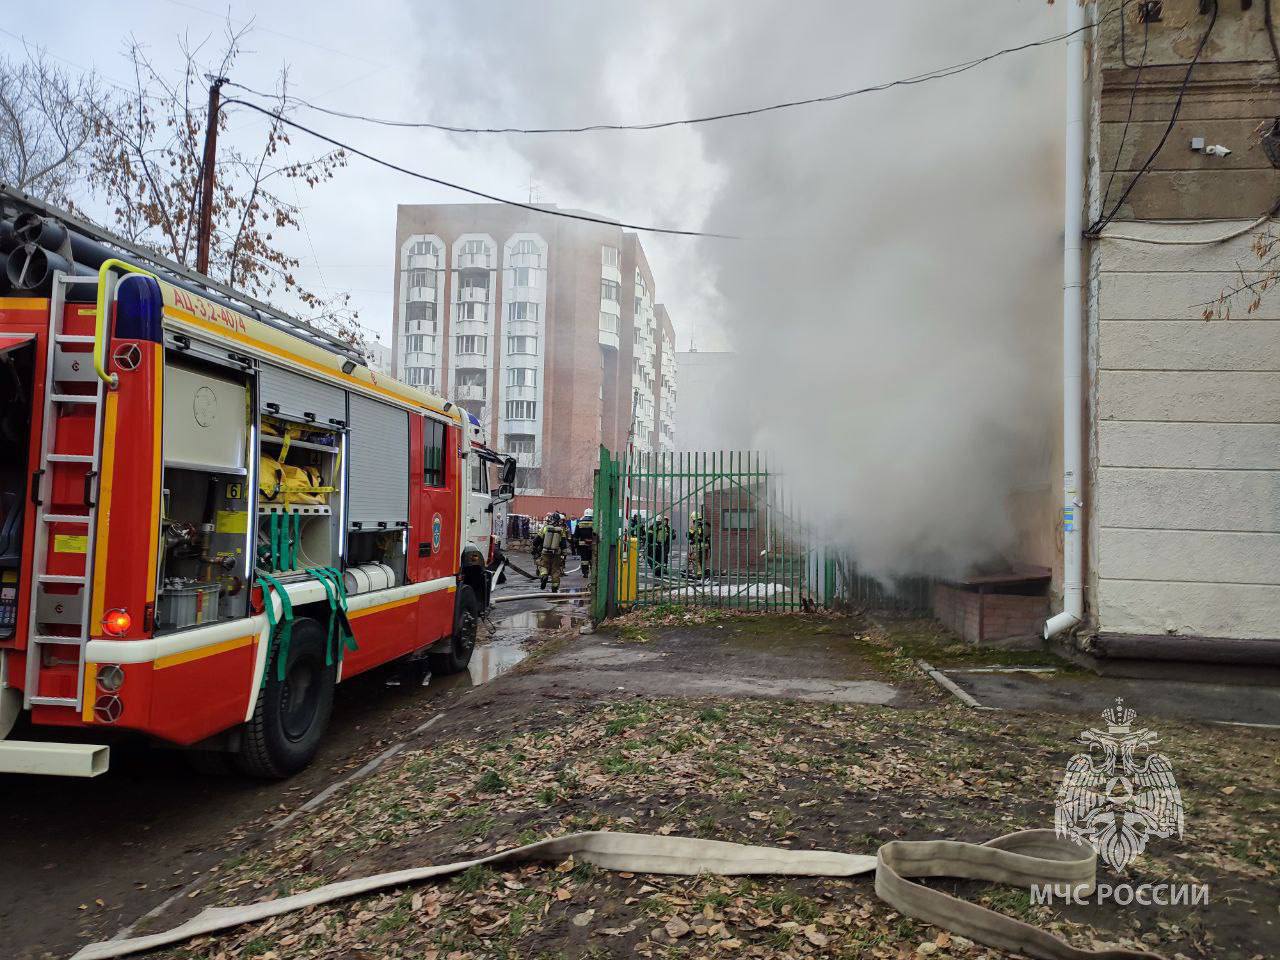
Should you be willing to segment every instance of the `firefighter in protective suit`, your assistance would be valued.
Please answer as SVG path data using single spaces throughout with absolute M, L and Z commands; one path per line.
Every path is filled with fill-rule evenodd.
M 564 516 L 556 511 L 546 515 L 543 529 L 533 543 L 533 556 L 537 563 L 537 571 L 541 579 L 541 587 L 544 591 L 550 582 L 552 592 L 558 591 L 568 549 L 570 536 Z
M 688 546 L 688 568 L 689 576 L 696 579 L 704 579 L 708 574 L 707 566 L 710 556 L 710 541 L 709 532 L 705 521 L 700 513 L 692 512 L 689 518 L 689 526 L 687 534 Z
M 580 519 L 575 523 L 573 535 L 573 545 L 575 553 L 580 557 L 582 565 L 581 570 L 584 579 L 589 579 L 594 549 L 594 513 L 592 508 L 587 508 Z

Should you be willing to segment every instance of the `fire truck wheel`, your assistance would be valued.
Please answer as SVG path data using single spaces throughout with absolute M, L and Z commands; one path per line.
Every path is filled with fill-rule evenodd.
M 481 609 L 473 591 L 469 586 L 463 586 L 458 590 L 454 630 L 449 645 L 439 653 L 429 653 L 429 660 L 432 673 L 438 676 L 459 673 L 467 668 L 474 650 Z
M 325 664 L 326 631 L 316 620 L 299 618 L 293 627 L 284 682 L 278 680 L 276 669 L 270 669 L 265 687 L 259 694 L 252 719 L 246 724 L 237 763 L 242 772 L 252 776 L 279 779 L 295 773 L 307 766 L 316 753 L 332 712 L 337 666 Z

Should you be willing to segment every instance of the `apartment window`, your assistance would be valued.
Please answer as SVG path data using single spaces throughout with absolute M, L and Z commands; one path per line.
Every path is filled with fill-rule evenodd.
M 458 372 L 457 377 L 457 382 L 458 386 L 464 386 L 483 387 L 486 383 L 486 374 L 484 370 L 463 370 Z
M 532 321 L 536 322 L 539 319 L 538 314 L 538 304 L 533 302 L 523 301 L 516 301 L 508 304 L 508 319 L 514 321 Z
M 443 487 L 445 483 L 445 457 L 446 425 L 442 422 L 432 419 L 424 418 L 424 456 L 423 485 L 430 487 Z
M 528 336 L 507 336 L 507 354 L 537 355 L 538 351 L 538 343 L 536 337 Z
M 485 308 L 485 303 L 471 301 L 458 304 L 458 317 L 462 320 L 482 320 L 486 319 Z
M 436 285 L 436 270 L 425 268 L 416 268 L 407 271 L 408 277 L 407 282 L 409 287 L 429 287 L 434 288 Z
M 599 326 L 601 330 L 616 334 L 618 331 L 618 317 L 613 314 L 601 311 L 599 315 Z
M 514 255 L 535 255 L 539 253 L 537 243 L 531 239 L 522 239 L 515 242 L 512 251 Z
M 505 407 L 505 417 L 509 420 L 536 420 L 536 402 L 525 400 L 507 400 Z
M 532 368 L 517 367 L 508 369 L 507 385 L 511 386 L 532 387 L 536 385 L 536 370 Z
M 601 299 L 607 301 L 620 302 L 620 285 L 612 280 L 601 279 Z
M 428 341 L 434 338 L 429 338 L 425 335 L 421 334 L 414 334 L 406 336 L 406 351 L 410 353 L 419 353 L 428 352 Z
M 535 287 L 538 285 L 537 280 L 538 270 L 528 267 L 517 267 L 513 269 L 513 285 L 519 287 Z
M 721 511 L 721 529 L 728 531 L 742 531 L 756 529 L 756 511 L 749 509 L 732 509 L 726 508 Z
M 602 253 L 602 265 L 612 267 L 618 267 L 620 263 L 620 257 L 619 248 L 612 246 L 606 245 L 601 247 Z
M 410 367 L 406 369 L 406 382 L 411 386 L 416 386 L 434 388 L 435 384 L 435 369 L 427 367 Z
M 488 280 L 487 276 L 464 276 L 461 285 L 463 289 L 482 289 L 487 290 L 488 286 Z
M 456 338 L 457 352 L 460 354 L 485 354 L 487 346 L 487 337 L 483 336 L 469 335 L 461 335 Z
M 479 255 L 485 253 L 485 245 L 483 240 L 473 239 L 464 241 L 461 250 L 462 254 Z
M 411 255 L 419 256 L 422 255 L 437 255 L 438 249 L 434 242 L 425 240 L 420 240 L 412 243 L 409 251 Z
M 536 441 L 535 437 L 527 435 L 507 435 L 504 445 L 505 451 L 512 455 L 532 455 L 535 451 Z
M 421 301 L 413 301 L 406 305 L 406 322 L 413 325 L 410 329 L 421 331 L 434 332 L 435 326 L 435 303 Z

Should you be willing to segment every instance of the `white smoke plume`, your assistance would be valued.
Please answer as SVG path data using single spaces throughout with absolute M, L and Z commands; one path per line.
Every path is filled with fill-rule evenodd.
M 700 344 L 735 351 L 738 366 L 714 416 L 727 426 L 725 447 L 744 442 L 769 452 L 806 509 L 871 572 L 954 574 L 1012 558 L 1015 535 L 1009 498 L 1030 485 L 1049 493 L 1050 454 L 1059 427 L 1062 44 L 1005 57 L 956 77 L 845 101 L 666 132 L 507 139 L 552 200 L 629 217 L 741 234 L 742 242 L 645 240 L 661 298 L 669 304 L 683 348 L 694 330 Z M 454 51 L 428 69 L 436 114 L 542 124 L 706 113 L 839 90 L 921 72 L 1062 31 L 1062 14 L 1040 0 L 894 2 L 576 3 L 512 4 L 482 19 L 426 12 L 423 29 Z

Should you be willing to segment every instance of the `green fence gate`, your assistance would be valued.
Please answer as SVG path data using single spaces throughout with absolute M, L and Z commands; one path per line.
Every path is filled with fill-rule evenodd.
M 631 605 L 679 604 L 766 610 L 792 610 L 828 603 L 836 581 L 836 569 L 813 539 L 799 505 L 788 494 L 782 475 L 770 468 L 764 455 L 754 451 L 612 454 L 602 446 L 595 490 L 596 527 L 600 540 L 600 560 L 593 598 L 593 614 L 599 619 Z
M 595 527 L 600 541 L 592 586 L 592 615 L 598 621 L 632 607 L 674 604 L 698 607 L 729 607 L 759 611 L 786 611 L 818 607 L 879 610 L 901 615 L 929 613 L 933 580 L 923 577 L 883 578 L 861 574 L 849 553 L 826 542 L 820 518 L 811 518 L 787 491 L 784 475 L 770 467 L 766 455 L 752 451 L 613 454 L 601 446 L 594 495 Z M 696 536 L 695 514 L 702 519 L 703 538 Z

